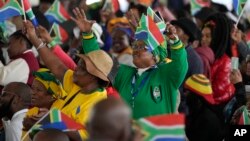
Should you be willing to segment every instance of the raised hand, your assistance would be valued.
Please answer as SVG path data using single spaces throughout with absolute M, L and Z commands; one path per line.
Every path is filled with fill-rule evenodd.
M 235 69 L 231 72 L 230 76 L 230 80 L 232 84 L 236 84 L 237 83 L 242 82 L 242 76 L 240 71 L 239 70 L 235 70 Z
M 34 41 L 38 39 L 35 28 L 32 23 L 28 20 L 24 21 L 23 20 L 24 29 L 23 27 L 23 32 L 32 43 L 34 44 Z
M 86 17 L 85 13 L 83 9 L 82 9 L 77 8 L 73 9 L 73 12 L 75 16 L 75 18 L 71 17 L 71 18 L 77 25 L 82 32 L 85 32 L 90 33 L 91 31 L 91 29 L 94 22 L 95 24 L 95 21 L 90 20 L 89 21 Z
M 38 121 L 40 119 L 46 114 L 50 111 L 49 110 L 45 108 L 41 108 L 40 107 L 39 112 L 38 114 L 31 117 L 33 119 Z
M 53 40 L 50 35 L 48 31 L 43 27 L 39 25 L 37 28 L 37 31 L 40 37 L 44 42 L 49 43 Z
M 169 39 L 174 40 L 177 38 L 177 34 L 176 29 L 174 26 L 169 23 L 167 23 L 167 27 L 165 32 L 164 32 Z
M 136 16 L 132 10 L 131 10 L 126 13 L 126 17 L 128 20 L 130 24 L 130 26 L 134 33 L 136 30 L 136 29 L 139 25 L 139 17 Z

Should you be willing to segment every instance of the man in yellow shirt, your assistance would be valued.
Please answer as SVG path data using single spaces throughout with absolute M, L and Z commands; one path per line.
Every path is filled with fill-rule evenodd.
M 80 59 L 74 72 L 69 69 L 55 56 L 37 36 L 34 27 L 30 21 L 24 22 L 26 31 L 26 35 L 37 49 L 41 58 L 45 64 L 56 77 L 56 78 L 62 82 L 64 90 L 69 94 L 63 99 L 56 100 L 52 107 L 59 109 L 77 122 L 84 125 L 88 117 L 90 108 L 97 102 L 103 99 L 107 99 L 107 93 L 104 88 L 109 84 L 108 74 L 109 74 L 113 65 L 113 61 L 109 55 L 103 51 L 99 50 L 90 52 L 84 55 L 83 54 L 79 55 Z M 87 20 L 83 11 L 82 10 L 83 15 L 78 8 L 73 11 L 76 17 L 77 18 L 73 20 L 76 22 L 82 33 L 83 42 L 88 45 L 88 39 L 94 36 L 91 30 L 92 24 L 95 22 Z M 86 139 L 86 131 L 79 131 L 82 139 Z M 72 136 L 69 137 L 74 140 L 78 140 L 75 138 L 77 137 L 74 132 Z

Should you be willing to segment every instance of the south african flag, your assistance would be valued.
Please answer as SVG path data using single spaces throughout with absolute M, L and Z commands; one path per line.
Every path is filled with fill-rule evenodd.
M 233 0 L 233 6 L 235 11 L 238 16 L 239 16 L 243 9 L 247 1 L 248 0 Z
M 70 19 L 70 15 L 68 13 L 64 8 L 60 1 L 59 0 L 55 0 L 51 7 L 46 11 L 45 15 L 47 19 L 48 19 L 50 23 L 55 23 L 53 22 L 60 23 L 64 22 Z
M 150 117 L 139 119 L 137 122 L 139 125 L 143 130 L 143 132 L 145 135 L 144 141 L 185 141 L 184 119 L 184 115 L 180 114 L 171 114 L 167 115 L 161 115 Z

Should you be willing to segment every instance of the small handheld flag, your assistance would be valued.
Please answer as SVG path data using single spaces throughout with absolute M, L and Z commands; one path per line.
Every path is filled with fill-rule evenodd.
M 3 3 L 1 4 L 3 4 L 1 8 L 0 6 L 0 22 L 2 22 L 12 17 L 16 16 L 23 15 L 23 11 L 17 0 L 8 0 L 7 2 Z
M 246 106 L 244 106 L 243 109 L 242 113 L 240 117 L 239 122 L 238 124 L 241 125 L 250 125 L 250 119 L 248 110 Z
M 239 16 L 243 9 L 247 1 L 248 0 L 233 0 L 233 7 L 237 15 Z
M 62 23 L 70 19 L 70 15 L 68 13 L 64 8 L 60 1 L 59 0 L 55 0 L 51 7 L 46 11 L 45 15 L 49 22 L 52 23 Z
M 37 20 L 32 10 L 30 2 L 27 0 L 22 0 L 24 11 L 25 9 L 25 12 L 30 20 L 31 20 L 33 25 L 36 27 L 39 25 Z M 24 16 L 24 20 L 26 20 L 26 16 Z
M 139 27 L 137 27 L 137 29 L 135 33 L 135 38 L 138 40 L 144 40 L 148 45 L 151 49 L 152 50 L 153 50 L 158 47 L 158 46 L 164 42 L 164 38 L 162 33 L 160 31 L 158 27 L 151 17 L 149 16 L 142 15 L 142 16 L 139 23 Z
M 57 44 L 61 44 L 65 42 L 68 38 L 68 34 L 65 30 L 65 29 L 62 28 L 59 24 L 55 23 L 54 23 L 51 28 L 50 34 L 53 39 Z
M 236 23 L 236 28 L 245 10 L 247 3 L 249 4 L 249 1 L 247 0 L 233 0 L 233 6 L 236 13 L 239 17 L 238 18 L 237 22 Z
M 197 12 L 203 7 L 209 7 L 210 6 L 210 2 L 206 0 L 190 0 L 191 6 L 191 12 L 193 16 L 196 12 Z
M 167 56 L 166 43 L 165 39 L 163 34 L 166 27 L 166 25 L 164 21 L 156 15 L 154 11 L 150 8 L 148 8 L 147 13 L 149 15 L 142 15 L 142 16 L 139 22 L 139 26 L 136 28 L 135 37 L 136 40 L 143 40 L 146 45 L 146 49 L 151 52 L 152 52 L 155 57 L 156 57 L 157 63 L 164 61 Z
M 185 129 L 184 122 L 184 115 L 180 114 L 172 114 L 170 115 L 161 115 L 144 118 L 138 120 L 137 123 L 142 129 L 144 134 L 145 134 L 144 141 L 161 141 L 165 140 L 176 141 L 185 141 L 185 132 L 184 127 Z
M 29 133 L 35 133 L 40 130 L 51 128 L 60 130 L 64 132 L 70 131 L 74 131 L 78 130 L 85 129 L 84 126 L 78 123 L 77 123 L 72 119 L 65 114 L 60 111 L 61 110 L 55 109 L 51 109 L 48 113 L 43 116 L 37 123 L 35 123 L 31 129 L 23 136 L 22 141 L 27 137 Z
M 165 31 L 166 27 L 166 25 L 164 21 L 162 20 L 164 19 L 162 19 L 154 12 L 152 8 L 148 7 L 147 11 L 147 15 L 151 17 L 156 24 L 159 29 L 161 32 L 162 33 Z

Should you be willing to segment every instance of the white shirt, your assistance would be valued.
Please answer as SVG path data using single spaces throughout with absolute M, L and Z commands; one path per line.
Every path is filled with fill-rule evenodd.
M 30 73 L 29 67 L 27 63 L 24 59 L 20 58 L 12 61 L 5 66 L 3 65 L 1 61 L 0 62 L 0 85 L 4 86 L 11 82 L 20 82 L 27 83 L 29 76 L 29 71 Z
M 12 119 L 10 120 L 5 117 L 6 118 L 2 118 L 2 120 L 5 132 L 5 141 L 21 141 L 21 137 L 22 133 L 23 123 L 22 124 L 24 117 L 25 117 L 27 112 L 28 112 L 28 109 L 25 109 L 21 110 L 17 112 L 13 115 Z

